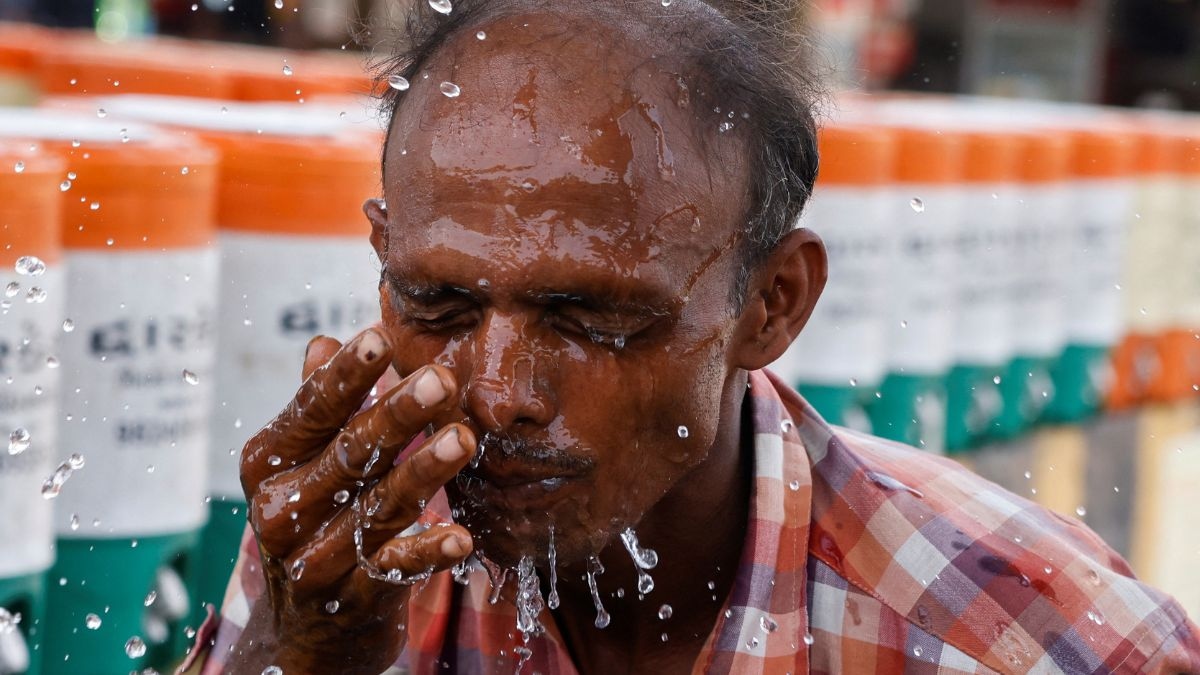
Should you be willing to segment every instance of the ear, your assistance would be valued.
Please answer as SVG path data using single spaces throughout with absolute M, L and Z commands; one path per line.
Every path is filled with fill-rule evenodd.
M 739 317 L 732 357 L 734 366 L 747 370 L 757 370 L 765 367 L 781 356 L 806 324 L 826 283 L 828 269 L 826 250 L 819 236 L 810 229 L 800 228 L 788 233 L 749 281 L 743 311 Z
M 371 198 L 363 204 L 363 211 L 371 224 L 372 230 L 370 237 L 370 241 L 381 263 L 387 261 L 387 208 L 384 199 Z

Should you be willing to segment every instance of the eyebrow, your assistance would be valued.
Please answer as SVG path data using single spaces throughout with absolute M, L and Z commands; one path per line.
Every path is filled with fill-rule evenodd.
M 612 292 L 571 292 L 548 289 L 532 289 L 522 293 L 521 297 L 530 304 L 541 305 L 569 305 L 585 311 L 601 313 L 634 315 L 640 318 L 666 317 L 670 312 L 670 302 L 656 302 L 648 298 L 627 300 Z M 430 304 L 451 299 L 463 299 L 478 303 L 482 302 L 484 294 L 477 289 L 445 283 L 425 283 L 402 280 L 388 274 L 388 281 L 395 291 L 406 298 L 421 303 Z

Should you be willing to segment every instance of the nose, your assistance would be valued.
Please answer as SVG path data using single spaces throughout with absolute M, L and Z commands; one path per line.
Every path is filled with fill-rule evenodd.
M 537 351 L 534 338 L 517 318 L 488 311 L 473 340 L 473 357 L 464 389 L 462 404 L 465 412 L 481 426 L 483 431 L 501 433 L 523 424 L 546 426 L 553 418 L 555 411 L 548 384 L 541 374 L 546 366 L 535 358 Z

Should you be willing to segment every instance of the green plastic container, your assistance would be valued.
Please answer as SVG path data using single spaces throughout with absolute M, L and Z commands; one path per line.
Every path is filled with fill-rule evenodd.
M 817 411 L 828 423 L 861 431 L 872 433 L 872 426 L 862 401 L 862 393 L 859 387 L 841 387 L 824 385 L 800 384 L 795 388 Z
M 32 574 L 23 576 L 0 579 L 0 605 L 13 615 L 20 614 L 20 622 L 15 633 L 0 637 L 7 643 L 0 650 L 0 672 L 12 672 L 21 660 L 25 660 L 28 668 L 19 672 L 35 674 L 41 672 L 45 615 L 45 574 Z M 12 662 L 5 663 L 6 655 Z
M 997 420 L 1003 409 L 1003 399 L 998 385 L 1003 379 L 1004 365 L 989 366 L 966 364 L 954 365 L 946 377 L 947 410 L 946 415 L 946 449 L 948 453 L 967 451 L 985 443 L 993 435 Z
M 1055 359 L 1024 356 L 1018 356 L 1010 362 L 999 384 L 1002 401 L 1002 408 L 994 423 L 992 440 L 1012 439 L 1026 432 L 1034 425 L 1042 420 L 1054 394 L 1054 385 L 1051 374 Z
M 210 604 L 219 612 L 222 607 L 225 591 L 239 552 L 239 545 L 247 523 L 246 506 L 245 501 L 213 496 L 211 501 L 209 519 L 200 536 L 199 558 L 202 562 L 197 572 L 193 620 L 197 626 L 205 615 L 205 605 Z
M 1045 412 L 1045 420 L 1057 423 L 1076 423 L 1092 417 L 1099 411 L 1108 392 L 1112 378 L 1108 347 L 1092 345 L 1068 345 L 1061 356 L 1052 363 L 1050 374 L 1055 392 Z
M 186 589 L 201 563 L 196 554 L 197 532 L 183 534 L 127 539 L 59 539 L 57 561 L 47 577 L 46 600 L 56 610 L 48 617 L 43 638 L 45 674 L 104 673 L 123 673 L 151 667 L 166 673 L 189 646 L 186 628 L 192 610 Z M 133 639 L 140 640 L 145 649 L 139 649 Z
M 868 402 L 867 411 L 872 423 L 872 432 L 878 436 L 940 454 L 945 452 L 946 412 L 946 383 L 944 377 L 933 375 L 912 375 L 893 373 L 887 376 L 879 388 L 880 397 Z

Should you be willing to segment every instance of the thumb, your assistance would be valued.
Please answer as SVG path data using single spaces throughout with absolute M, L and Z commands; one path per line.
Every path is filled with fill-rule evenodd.
M 308 342 L 306 349 L 302 371 L 302 381 L 307 379 L 315 370 L 324 365 L 334 356 L 341 347 L 341 343 L 337 340 L 328 336 L 318 335 Z

